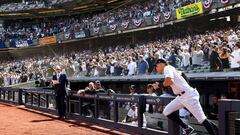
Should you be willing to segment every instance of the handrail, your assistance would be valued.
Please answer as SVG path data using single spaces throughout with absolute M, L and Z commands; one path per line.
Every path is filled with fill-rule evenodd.
M 109 101 L 113 102 L 114 116 L 114 121 L 110 121 L 109 124 L 115 127 L 120 127 L 123 125 L 118 122 L 118 102 L 133 102 L 137 103 L 139 120 L 138 121 L 138 127 L 132 128 L 130 129 L 137 130 L 141 130 L 141 132 L 149 132 L 157 134 L 161 134 L 178 135 L 179 133 L 179 126 L 172 121 L 168 119 L 168 129 L 170 129 L 167 133 L 163 131 L 153 131 L 143 128 L 142 129 L 143 123 L 143 118 L 142 118 L 144 111 L 142 110 L 143 104 L 163 105 L 167 105 L 173 98 L 169 97 L 160 97 L 156 96 L 156 97 L 141 95 L 137 95 L 115 94 L 106 94 L 86 95 L 80 96 L 73 92 L 69 92 L 67 96 L 67 100 L 68 114 L 76 116 L 75 115 L 76 114 L 71 112 L 71 102 L 78 102 L 79 107 L 79 114 L 81 114 L 81 105 L 84 99 L 92 99 L 94 102 L 95 114 L 94 118 L 88 118 L 77 114 L 78 117 L 85 118 L 85 120 L 92 120 L 93 123 L 97 121 L 101 123 L 107 123 L 98 117 L 99 105 L 99 101 L 102 100 Z M 5 88 L 0 88 L 0 102 L 4 102 L 18 104 L 22 104 L 28 107 L 35 109 L 40 109 L 44 108 L 46 109 L 41 111 L 46 111 L 53 110 L 49 106 L 49 96 L 55 96 L 54 90 L 39 89 L 35 90 L 31 89 L 19 89 L 7 87 Z M 223 135 L 227 134 L 227 124 L 228 118 L 226 114 L 229 112 L 240 112 L 240 100 L 224 99 L 219 101 L 218 107 L 219 113 L 219 135 Z M 33 104 L 33 96 L 30 97 L 30 105 L 28 101 L 27 94 L 31 95 L 35 94 L 38 95 L 37 102 L 37 106 Z M 40 95 L 46 95 L 45 107 L 40 106 Z M 18 96 L 18 101 L 14 101 L 14 97 Z M 23 101 L 25 95 L 25 101 Z M 12 96 L 12 98 L 9 97 Z
M 229 128 L 226 127 L 228 119 L 228 116 L 226 114 L 229 112 L 240 112 L 240 100 L 232 99 L 223 99 L 221 100 L 220 100 L 218 105 L 219 115 L 218 113 L 219 121 L 219 135 L 224 135 L 228 134 L 227 132 Z
M 94 95 L 88 95 L 80 96 L 73 92 L 69 92 L 67 96 L 67 111 L 69 115 L 73 115 L 75 114 L 71 112 L 71 103 L 79 102 L 79 106 L 81 105 L 83 100 L 86 99 L 92 99 L 94 102 L 94 108 L 95 113 L 93 118 L 87 118 L 90 120 L 98 121 L 104 123 L 104 121 L 103 120 L 99 118 L 99 101 L 101 100 L 110 101 L 114 103 L 114 121 L 109 121 L 108 125 L 114 125 L 114 127 L 121 127 L 124 125 L 120 123 L 119 124 L 118 102 L 134 102 L 137 104 L 138 108 L 138 114 L 139 118 L 138 123 L 138 127 L 128 127 L 131 129 L 135 131 L 139 131 L 148 133 L 153 134 L 160 134 L 164 135 L 168 133 L 164 131 L 150 130 L 143 128 L 143 115 L 144 111 L 141 109 L 143 104 L 147 102 L 148 103 L 152 103 L 157 104 L 161 99 L 161 103 L 165 104 L 169 103 L 172 99 L 171 98 L 151 97 L 146 96 L 142 95 L 138 95 L 116 94 L 102 94 L 102 93 Z M 0 88 L 0 102 L 4 102 L 23 105 L 26 107 L 42 111 L 46 111 L 49 112 L 54 111 L 55 114 L 57 112 L 51 108 L 49 108 L 50 96 L 55 96 L 54 90 L 40 89 L 19 89 L 13 88 L 7 87 L 9 88 Z M 178 135 L 179 133 L 179 126 L 174 123 L 173 121 L 169 120 L 168 126 L 169 129 L 173 129 L 174 127 L 174 130 L 169 130 L 168 135 Z M 18 96 L 18 101 L 13 100 L 9 97 L 9 93 L 13 93 L 12 97 Z M 41 100 L 41 95 L 44 95 L 46 98 L 46 100 Z M 80 115 L 82 111 L 80 106 L 79 109 Z M 85 116 L 78 115 L 78 117 L 83 117 Z M 40 105 L 44 102 L 44 106 Z M 18 92 L 18 95 L 14 94 Z M 7 94 L 7 99 L 6 97 Z M 74 99 L 76 100 L 71 100 Z

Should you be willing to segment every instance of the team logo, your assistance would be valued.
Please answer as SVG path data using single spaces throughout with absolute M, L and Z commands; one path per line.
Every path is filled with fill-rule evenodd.
M 134 25 L 138 27 L 142 24 L 142 19 L 138 19 L 134 20 Z
M 96 27 L 93 28 L 94 33 L 99 33 L 100 28 L 98 27 L 94 28 Z
M 230 1 L 228 0 L 221 0 L 222 5 L 223 4 L 226 4 Z
M 64 34 L 65 38 L 65 39 L 69 39 L 70 37 L 70 33 L 66 33 Z
M 157 23 L 160 21 L 160 15 L 155 16 L 153 17 L 153 21 Z
M 169 20 L 171 16 L 171 12 L 169 11 L 167 12 L 165 12 L 163 13 L 165 20 Z
M 117 27 L 117 24 L 112 24 L 111 26 L 110 24 L 110 29 L 113 31 L 115 31 Z
M 122 22 L 121 26 L 125 29 L 127 29 L 129 25 L 129 21 L 125 21 L 127 22 Z
M 209 8 L 210 8 L 212 4 L 212 0 L 205 0 L 203 4 L 204 8 L 208 9 Z

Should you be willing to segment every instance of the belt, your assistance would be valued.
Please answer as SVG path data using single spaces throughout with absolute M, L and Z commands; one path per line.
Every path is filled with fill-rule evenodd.
M 186 93 L 184 92 L 186 91 L 182 91 L 182 93 L 181 91 L 179 95 L 178 93 L 178 96 L 181 96 Z

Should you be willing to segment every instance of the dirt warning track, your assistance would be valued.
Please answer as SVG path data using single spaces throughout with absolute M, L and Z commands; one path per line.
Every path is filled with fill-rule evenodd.
M 70 122 L 62 121 L 59 120 L 53 117 L 50 117 L 36 113 L 17 108 L 18 107 L 2 104 L 0 102 L 0 135 L 110 135 L 108 134 L 115 135 L 126 135 L 126 133 L 124 133 L 117 131 L 100 127 L 96 126 L 98 125 L 83 123 L 75 124 Z

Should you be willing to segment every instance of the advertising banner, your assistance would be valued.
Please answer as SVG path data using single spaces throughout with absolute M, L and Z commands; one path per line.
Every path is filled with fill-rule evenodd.
M 17 40 L 19 41 L 15 41 L 15 46 L 18 48 L 25 47 L 29 47 L 29 42 L 26 40 Z
M 57 42 L 57 40 L 55 36 L 49 36 L 51 37 L 47 37 L 41 38 L 39 39 L 39 43 L 40 45 L 44 45 L 53 44 Z
M 202 2 L 198 2 L 193 4 L 192 4 L 179 8 L 176 9 L 176 15 L 177 19 L 181 19 L 196 15 L 201 14 L 203 13 Z
M 75 38 L 85 38 L 86 36 L 85 32 L 83 31 L 78 31 L 80 32 L 75 32 Z

